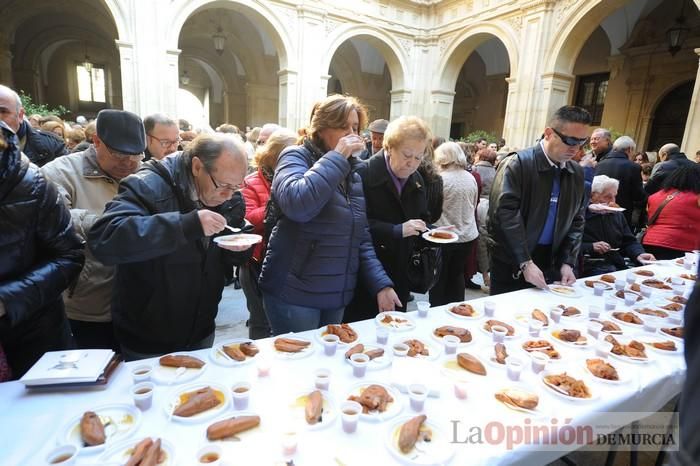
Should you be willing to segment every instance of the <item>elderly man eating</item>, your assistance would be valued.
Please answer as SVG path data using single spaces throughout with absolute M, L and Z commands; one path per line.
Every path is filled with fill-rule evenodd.
M 645 252 L 642 246 L 631 232 L 622 211 L 615 203 L 615 199 L 619 185 L 619 181 L 604 175 L 594 176 L 591 189 L 591 199 L 587 214 L 582 245 L 582 253 L 584 257 L 584 276 L 611 272 L 628 268 L 625 262 L 625 257 L 637 262 L 655 260 L 653 255 Z

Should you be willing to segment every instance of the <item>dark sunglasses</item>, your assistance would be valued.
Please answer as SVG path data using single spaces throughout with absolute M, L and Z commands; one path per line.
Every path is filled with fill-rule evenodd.
M 552 131 L 560 138 L 565 145 L 573 147 L 576 146 L 581 147 L 588 143 L 591 137 L 581 138 L 576 138 L 571 136 L 567 136 L 561 133 L 552 127 Z

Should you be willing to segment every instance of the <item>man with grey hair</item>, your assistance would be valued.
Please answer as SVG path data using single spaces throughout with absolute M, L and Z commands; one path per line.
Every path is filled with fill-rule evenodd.
M 599 175 L 594 177 L 591 188 L 591 201 L 586 216 L 586 220 L 581 250 L 584 260 L 584 276 L 613 272 L 626 269 L 625 256 L 636 264 L 643 261 L 654 260 L 654 256 L 645 252 L 643 248 L 631 231 L 622 213 L 608 207 L 615 205 L 615 201 L 618 190 L 619 181 L 605 175 Z
M 280 126 L 274 123 L 265 123 L 261 129 L 255 142 L 256 146 L 258 147 L 262 146 L 266 144 L 268 138 L 277 130 L 282 128 Z
M 107 207 L 88 235 L 89 248 L 103 264 L 116 266 L 112 314 L 115 331 L 125 358 L 131 360 L 177 351 L 200 349 L 211 346 L 214 338 L 215 318 L 224 285 L 224 271 L 232 266 L 245 264 L 251 255 L 250 244 L 240 245 L 233 239 L 229 242 L 218 242 L 217 238 L 228 226 L 245 228 L 245 204 L 239 190 L 247 169 L 247 159 L 244 147 L 239 139 L 223 134 L 202 134 L 193 140 L 186 151 L 172 154 L 159 162 L 147 162 L 142 170 L 122 181 L 118 195 Z
M 0 118 L 18 137 L 20 149 L 32 162 L 41 167 L 55 158 L 69 153 L 63 141 L 56 134 L 35 129 L 24 119 L 25 113 L 20 97 L 15 91 L 5 85 L 0 85 Z
M 660 190 L 666 177 L 672 173 L 675 169 L 693 164 L 694 162 L 687 158 L 685 154 L 681 152 L 679 146 L 672 143 L 663 145 L 659 150 L 658 155 L 659 162 L 652 171 L 652 174 L 644 188 L 647 194 L 650 195 Z
M 176 121 L 162 114 L 156 113 L 145 117 L 143 121 L 147 137 L 147 147 L 145 153 L 145 161 L 154 158 L 159 160 L 164 158 L 165 156 L 178 150 L 178 146 L 181 141 L 179 134 L 179 129 Z
M 607 156 L 611 150 L 611 140 L 612 136 L 609 130 L 602 128 L 596 128 L 591 135 L 590 141 L 591 153 L 596 156 L 596 161 L 599 162 Z
M 645 207 L 646 194 L 643 188 L 640 165 L 633 162 L 634 155 L 636 150 L 636 142 L 630 137 L 625 135 L 617 138 L 612 145 L 612 150 L 596 165 L 595 175 L 606 175 L 619 181 L 616 202 L 621 207 L 626 209 L 623 214 L 630 228 L 634 229 L 638 225 L 640 215 Z

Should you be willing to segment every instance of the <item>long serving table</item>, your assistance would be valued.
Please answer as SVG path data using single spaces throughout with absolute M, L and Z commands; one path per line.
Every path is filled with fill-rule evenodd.
M 294 360 L 281 359 L 274 350 L 272 338 L 255 342 L 262 351 L 248 364 L 232 368 L 213 363 L 210 349 L 193 353 L 208 363 L 205 371 L 196 379 L 185 384 L 156 385 L 153 407 L 143 412 L 141 423 L 130 438 L 134 441 L 148 436 L 164 438 L 173 447 L 175 457 L 168 464 L 195 465 L 197 450 L 206 443 L 206 428 L 216 419 L 186 423 L 168 419 L 167 408 L 175 393 L 191 382 L 206 382 L 230 388 L 235 382 L 246 381 L 252 385 L 249 412 L 260 415 L 262 425 L 249 435 L 243 434 L 237 439 L 219 442 L 224 451 L 223 465 L 284 464 L 282 446 L 289 431 L 296 431 L 298 447 L 293 459 L 295 465 L 341 465 L 398 464 L 389 447 L 397 422 L 417 415 L 410 409 L 408 395 L 399 394 L 395 409 L 402 409 L 394 418 L 378 422 L 360 421 L 357 432 L 349 435 L 342 431 L 340 415 L 325 417 L 322 428 L 308 429 L 292 408 L 298 395 L 313 391 L 315 369 L 326 368 L 331 370 L 329 396 L 337 415 L 339 406 L 358 383 L 423 382 L 440 397 L 428 397 L 424 411 L 431 423 L 452 441 L 448 447 L 455 455 L 444 464 L 545 464 L 567 453 L 567 446 L 547 450 L 534 445 L 515 445 L 510 451 L 505 444 L 477 445 L 464 443 L 469 427 L 495 421 L 508 425 L 522 425 L 526 417 L 550 425 L 552 416 L 575 424 L 592 422 L 610 412 L 655 412 L 680 392 L 685 375 L 683 355 L 666 355 L 648 350 L 651 364 L 636 364 L 609 359 L 627 375 L 626 383 L 616 385 L 597 382 L 591 374 L 583 375 L 596 399 L 584 402 L 573 402 L 553 393 L 531 369 L 526 353 L 518 348 L 528 339 L 527 326 L 516 322 L 515 315 L 538 308 L 546 311 L 559 304 L 576 307 L 586 313 L 590 305 L 603 306 L 604 297 L 597 297 L 579 280 L 577 287 L 581 297 L 569 298 L 533 289 L 469 301 L 481 313 L 482 319 L 470 320 L 449 315 L 445 306 L 431 309 L 425 319 L 414 313 L 406 314 L 417 326 L 412 332 L 391 332 L 386 351 L 390 355 L 393 343 L 415 337 L 430 345 L 431 352 L 442 352 L 442 344 L 432 337 L 432 329 L 445 325 L 465 327 L 471 331 L 474 342 L 458 349 L 480 357 L 489 373 L 483 378 L 446 364 L 455 357 L 438 354 L 436 359 L 416 361 L 411 358 L 395 358 L 385 369 L 369 370 L 363 379 L 356 379 L 341 347 L 333 357 L 325 356 L 317 330 L 295 335 L 311 340 L 316 352 L 308 357 Z M 105 389 L 36 393 L 27 390 L 18 382 L 0 384 L 0 462 L 6 466 L 43 464 L 46 454 L 65 438 L 66 422 L 102 405 L 116 403 L 133 404 L 130 392 L 133 383 L 130 370 L 142 361 L 123 364 Z M 494 350 L 490 335 L 483 331 L 483 304 L 490 299 L 497 305 L 495 318 L 512 324 L 520 336 L 506 343 L 510 352 L 528 361 L 519 383 L 510 382 L 504 369 L 486 362 Z M 522 387 L 540 395 L 539 415 L 531 416 L 506 408 L 494 399 L 494 391 L 512 386 Z M 553 342 L 563 358 L 553 368 L 584 374 L 586 358 L 596 357 L 594 348 L 576 348 L 557 343 L 549 333 L 542 336 Z M 375 344 L 376 321 L 370 320 L 352 324 L 362 342 Z M 687 271 L 671 262 L 661 262 L 643 268 L 654 271 L 657 277 L 677 276 Z M 103 451 L 93 454 L 80 453 L 76 465 L 104 464 Z M 268 377 L 258 377 L 256 358 L 272 362 Z M 454 392 L 454 383 L 461 380 L 467 391 L 467 399 L 458 399 Z M 585 330 L 588 319 L 566 321 L 564 327 Z M 230 403 L 222 414 L 233 416 L 236 412 Z M 627 271 L 613 274 L 624 280 Z M 632 331 L 629 326 L 623 326 L 627 335 Z M 157 359 L 145 361 L 157 365 Z M 620 300 L 619 309 L 627 308 Z

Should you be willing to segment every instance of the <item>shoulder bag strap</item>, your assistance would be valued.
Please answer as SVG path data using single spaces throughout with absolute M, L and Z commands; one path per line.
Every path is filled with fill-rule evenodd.
M 656 210 L 652 216 L 649 220 L 647 224 L 647 226 L 651 226 L 657 219 L 664 207 L 680 193 L 680 191 L 676 191 L 669 195 L 668 195 L 662 203 Z
M 187 213 L 186 207 L 188 204 L 186 201 L 181 189 L 177 185 L 167 169 L 162 164 L 160 161 L 152 160 L 151 159 L 150 164 L 154 169 L 164 180 L 171 188 L 177 199 L 181 214 L 182 213 Z

